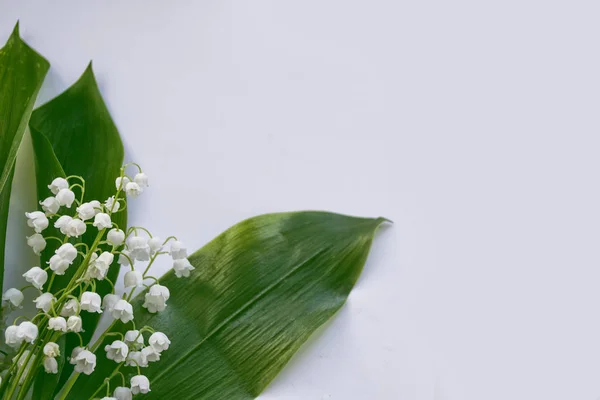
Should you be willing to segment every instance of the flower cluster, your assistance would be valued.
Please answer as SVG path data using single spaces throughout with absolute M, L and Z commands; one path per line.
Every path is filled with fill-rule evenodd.
M 167 335 L 148 326 L 136 328 L 134 312 L 131 300 L 137 288 L 146 288 L 143 306 L 147 312 L 156 313 L 165 310 L 170 293 L 168 288 L 160 284 L 160 280 L 148 274 L 158 256 L 169 254 L 172 259 L 174 272 L 177 277 L 188 277 L 194 268 L 187 259 L 186 245 L 171 236 L 164 240 L 151 234 L 147 229 L 141 227 L 119 228 L 112 218 L 127 207 L 127 197 L 135 198 L 148 188 L 148 178 L 137 165 L 139 172 L 132 178 L 125 174 L 127 165 L 121 169 L 121 175 L 115 180 L 116 193 L 103 201 L 95 200 L 84 202 L 85 182 L 80 176 L 54 179 L 48 187 L 53 195 L 40 202 L 41 210 L 26 213 L 27 223 L 35 232 L 27 238 L 27 243 L 37 255 L 41 255 L 51 240 L 57 241 L 56 249 L 45 266 L 35 266 L 22 275 L 28 284 L 21 289 L 11 288 L 4 292 L 2 300 L 13 309 L 20 308 L 25 298 L 23 291 L 29 289 L 38 292 L 33 301 L 38 312 L 32 319 L 16 323 L 21 317 L 5 329 L 5 343 L 16 350 L 17 354 L 2 384 L 8 399 L 17 390 L 27 392 L 40 365 L 47 374 L 57 374 L 60 348 L 57 342 L 61 335 L 77 335 L 81 345 L 72 350 L 69 360 L 77 373 L 70 378 L 75 379 L 78 374 L 90 374 L 94 372 L 98 355 L 115 362 L 115 372 L 105 379 L 102 387 L 106 386 L 107 399 L 131 399 L 132 395 L 150 392 L 150 381 L 140 371 L 150 363 L 159 361 L 162 353 L 168 349 L 171 343 Z M 113 325 L 94 343 L 85 345 L 81 335 L 86 313 L 106 313 L 113 319 Z M 116 295 L 110 272 L 119 267 L 128 269 L 124 276 L 125 293 Z M 54 277 L 67 274 L 70 278 L 67 285 L 53 290 Z M 122 367 L 134 367 L 137 374 L 130 378 L 129 386 L 125 385 L 125 375 L 119 371 Z M 115 388 L 110 398 L 109 393 L 111 378 L 122 375 L 122 385 Z M 108 281 L 113 290 L 109 293 L 98 294 L 99 281 Z M 110 330 L 117 321 L 132 327 L 124 333 Z M 93 229 L 96 235 L 92 244 L 83 242 L 81 236 Z M 44 231 L 52 224 L 62 236 L 43 235 Z M 104 342 L 104 355 L 95 354 Z M 109 336 L 119 336 L 118 340 L 108 341 Z

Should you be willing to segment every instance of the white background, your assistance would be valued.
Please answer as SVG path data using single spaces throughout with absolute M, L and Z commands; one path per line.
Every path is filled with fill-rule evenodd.
M 77 80 L 91 58 L 103 93 L 125 143 L 127 160 L 141 163 L 151 179 L 151 191 L 132 204 L 132 221 L 165 236 L 176 233 L 194 250 L 242 218 L 266 212 L 305 209 L 322 209 L 363 216 L 386 216 L 396 223 L 379 233 L 364 273 L 344 309 L 306 345 L 260 399 L 545 400 L 599 399 L 600 395 L 600 135 L 600 31 L 598 2 L 573 0 L 435 1 L 352 0 L 256 1 L 0 1 L 0 40 L 4 41 L 19 18 L 24 38 L 51 61 L 52 66 L 40 97 L 45 102 Z M 8 267 L 24 271 L 34 259 L 23 262 L 24 211 L 34 206 L 29 140 L 21 150 L 12 205 Z

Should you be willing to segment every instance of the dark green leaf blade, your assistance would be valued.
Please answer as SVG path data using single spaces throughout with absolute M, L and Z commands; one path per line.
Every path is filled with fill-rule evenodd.
M 2 287 L 4 271 L 4 255 L 9 203 L 10 194 L 16 156 L 20 144 L 38 93 L 50 65 L 47 60 L 30 47 L 20 38 L 18 22 L 5 46 L 0 51 L 0 210 L 0 287 Z
M 197 268 L 189 279 L 177 279 L 171 271 L 160 282 L 170 288 L 171 297 L 164 313 L 150 314 L 142 308 L 143 294 L 134 299 L 134 312 L 137 327 L 148 325 L 172 337 L 171 349 L 162 353 L 162 360 L 141 371 L 151 380 L 151 392 L 144 397 L 150 399 L 176 398 L 180 400 L 228 400 L 251 399 L 257 396 L 279 372 L 307 338 L 342 306 L 360 274 L 368 254 L 375 230 L 385 219 L 364 219 L 323 212 L 300 212 L 264 215 L 244 221 L 227 230 L 188 259 Z M 98 365 L 95 374 L 79 377 L 68 400 L 72 400 L 91 395 L 117 365 L 98 352 Z M 129 375 L 135 374 L 135 368 L 121 368 Z M 123 332 L 127 329 L 118 323 L 113 330 Z
M 58 176 L 80 175 L 86 180 L 85 201 L 96 200 L 103 201 L 115 193 L 115 180 L 123 163 L 124 151 L 122 142 L 117 129 L 103 100 L 90 64 L 78 81 L 60 95 L 34 111 L 31 117 L 30 125 L 36 165 L 37 193 L 40 201 L 51 195 L 47 185 Z M 91 338 L 99 321 L 100 316 L 89 314 L 84 320 L 82 337 L 87 343 Z M 76 269 L 70 268 L 65 275 L 56 277 L 52 287 L 53 292 L 66 286 Z M 44 266 L 58 246 L 58 242 L 50 241 L 41 256 L 41 262 Z M 38 399 L 50 399 L 52 394 L 47 385 L 43 388 L 36 383 L 34 397 Z M 68 334 L 64 356 L 70 354 L 73 348 L 79 344 L 79 340 L 75 334 Z M 113 215 L 113 220 L 121 229 L 125 229 L 127 221 L 126 210 Z M 65 362 L 58 387 L 64 383 L 73 370 L 73 366 Z M 94 241 L 97 230 L 89 228 L 81 240 L 89 245 Z M 98 282 L 97 291 L 102 296 L 110 291 L 111 287 L 107 281 Z M 120 271 L 116 263 L 108 272 L 108 279 L 114 282 Z M 51 225 L 47 231 L 48 235 L 60 236 L 60 233 Z

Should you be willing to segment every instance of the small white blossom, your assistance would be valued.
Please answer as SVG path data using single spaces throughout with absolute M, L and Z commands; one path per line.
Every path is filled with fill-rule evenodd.
M 101 399 L 102 400 L 119 400 L 113 397 L 110 397 L 106 396 Z
M 95 217 L 93 224 L 96 228 L 100 230 L 103 229 L 107 229 L 112 227 L 112 224 L 111 219 L 109 215 L 105 213 L 97 213 Z
M 54 226 L 55 228 L 60 229 L 60 231 L 63 235 L 67 235 L 67 229 L 68 225 L 73 219 L 72 217 L 65 215 L 64 215 L 60 217 L 55 221 Z
M 49 329 L 57 331 L 66 332 L 67 332 L 67 322 L 64 317 L 58 316 L 60 317 L 54 317 L 49 319 L 48 325 Z
M 150 252 L 153 254 L 161 250 L 162 250 L 163 240 L 159 237 L 153 237 L 148 240 L 148 245 L 150 249 Z
M 125 187 L 126 194 L 131 197 L 134 198 L 138 196 L 142 193 L 143 189 L 135 182 L 129 182 Z
M 151 286 L 149 290 L 145 295 L 145 301 L 143 305 L 149 312 L 154 313 L 163 311 L 166 307 L 166 302 L 170 296 L 170 293 L 167 287 L 158 284 L 154 284 L 156 285 Z
M 43 350 L 44 355 L 48 357 L 58 357 L 60 354 L 60 349 L 57 343 L 53 342 L 48 342 L 48 343 L 44 345 Z
M 126 360 L 129 350 L 127 344 L 120 340 L 116 340 L 111 344 L 105 346 L 105 350 L 107 354 L 107 358 L 110 360 L 113 360 L 118 363 L 124 362 Z
M 92 200 L 92 201 L 81 204 L 76 210 L 80 219 L 85 221 L 86 220 L 93 218 L 96 214 L 100 212 L 101 205 L 98 200 Z
M 67 189 L 69 186 L 68 182 L 66 179 L 59 177 L 60 178 L 55 178 L 52 182 L 48 187 L 51 191 L 52 193 L 56 195 L 61 189 Z
M 131 254 L 128 250 L 124 249 L 120 252 L 122 253 L 119 255 L 118 263 L 122 266 L 130 266 L 130 258 L 132 262 L 133 261 L 134 261 Z
M 74 245 L 70 243 L 66 243 L 62 245 L 54 252 L 58 255 L 70 263 L 74 261 L 77 256 L 77 250 Z
M 67 206 L 65 207 L 70 208 L 75 199 L 75 195 L 73 191 L 67 188 L 65 189 L 61 189 L 56 195 L 56 199 L 58 203 L 62 206 Z
M 144 338 L 142 334 L 137 330 L 130 330 L 125 333 L 124 338 L 125 342 L 130 346 L 135 349 L 139 349 L 144 347 Z
M 150 249 L 148 243 L 148 238 L 143 236 L 132 236 L 127 239 L 127 245 L 130 257 L 135 259 L 139 261 L 148 261 L 150 258 Z
M 153 347 L 149 346 L 142 349 L 141 352 L 148 362 L 155 362 L 160 361 L 160 353 L 156 351 Z
M 133 309 L 131 304 L 125 300 L 121 299 L 120 298 L 114 306 L 111 312 L 112 317 L 116 319 L 120 319 L 124 323 L 133 320 L 134 316 L 133 315 Z
M 52 293 L 46 292 L 47 293 L 43 293 L 34 300 L 37 309 L 39 309 L 46 313 L 51 309 L 52 305 L 52 303 L 56 301 L 56 299 L 53 295 Z
M 75 358 L 75 372 L 82 373 L 89 375 L 94 371 L 96 364 L 96 356 L 88 350 L 82 350 Z
M 136 287 L 141 286 L 143 283 L 143 277 L 141 272 L 136 270 L 130 270 L 125 274 L 124 279 L 124 284 L 125 288 Z
M 116 178 L 115 185 L 117 190 L 125 190 L 126 185 L 130 182 L 130 179 L 128 177 L 124 176 L 125 177 L 120 177 Z
M 40 268 L 36 266 L 28 270 L 23 276 L 27 282 L 31 283 L 37 289 L 41 290 L 43 286 L 46 282 L 48 278 L 47 272 Z
M 38 202 L 42 207 L 43 211 L 48 215 L 52 215 L 57 213 L 60 207 L 60 205 L 56 199 L 57 198 L 50 196 L 52 197 L 48 197 L 42 201 Z
M 134 182 L 138 184 L 138 185 L 142 190 L 148 187 L 148 177 L 145 173 L 141 172 L 137 174 L 136 174 L 134 178 Z
M 2 300 L 4 301 L 8 301 L 15 307 L 20 307 L 24 299 L 24 295 L 23 295 L 22 291 L 19 290 L 15 288 L 9 288 L 2 296 Z
M 115 202 L 115 196 L 111 196 L 104 202 L 106 210 L 110 213 L 113 213 L 119 211 L 120 207 L 120 203 L 117 199 Z
M 76 218 L 70 221 L 67 225 L 66 230 L 66 234 L 71 237 L 78 237 L 85 233 L 87 228 L 85 223 L 81 220 Z
M 82 331 L 82 318 L 77 315 L 73 315 L 68 318 L 67 323 L 67 330 L 71 332 L 75 332 L 77 333 Z
M 79 354 L 85 350 L 85 348 L 78 346 L 72 350 L 72 351 L 71 355 L 69 359 L 70 364 L 74 365 L 77 364 L 76 359 Z
M 175 260 L 179 259 L 183 259 L 187 257 L 187 249 L 184 243 L 183 243 L 179 241 L 172 241 L 171 244 L 170 249 L 170 253 L 171 257 Z
M 122 230 L 115 228 L 113 228 L 108 232 L 107 237 L 107 241 L 113 245 L 113 247 L 119 247 L 124 242 L 125 238 L 125 234 Z
M 47 263 L 50 265 L 50 269 L 56 273 L 58 275 L 64 275 L 64 274 L 70 265 L 70 263 L 66 260 L 59 256 L 60 255 L 54 254 Z
M 18 347 L 22 344 L 23 340 L 23 338 L 18 336 L 18 331 L 19 327 L 15 325 L 11 325 L 6 328 L 5 333 L 5 343 L 9 346 L 14 348 Z
M 79 303 L 76 299 L 70 298 L 72 299 L 67 300 L 60 313 L 63 317 L 68 317 L 76 315 L 79 313 Z
M 150 390 L 150 383 L 147 377 L 143 375 L 136 375 L 131 378 L 130 382 L 131 390 L 134 395 L 139 393 L 146 394 L 151 391 Z
M 113 397 L 117 400 L 132 400 L 132 394 L 130 388 L 124 387 L 118 387 L 114 390 L 113 395 Z
M 34 229 L 36 233 L 40 233 L 49 226 L 49 222 L 47 216 L 43 212 L 39 211 L 35 211 L 30 213 L 29 212 L 25 213 L 26 217 L 28 218 L 27 223 L 28 226 Z
M 159 353 L 163 351 L 168 349 L 171 342 L 165 334 L 161 332 L 155 332 L 150 336 L 149 341 L 150 346 L 152 347 Z
M 43 363 L 44 369 L 46 373 L 57 374 L 58 372 L 58 365 L 57 360 L 53 357 L 45 357 Z
M 18 327 L 17 334 L 17 338 L 20 340 L 25 341 L 29 343 L 33 343 L 38 335 L 38 326 L 28 321 L 23 321 Z
M 38 233 L 36 233 L 26 238 L 28 246 L 32 247 L 33 250 L 35 254 L 39 256 L 44 249 L 45 249 L 47 244 L 46 241 L 42 235 Z
M 90 292 L 88 291 L 83 293 L 81 297 L 80 305 L 81 309 L 89 312 L 93 312 L 102 313 L 101 306 L 101 299 L 98 293 Z
M 132 351 L 128 354 L 125 366 L 138 366 L 142 368 L 148 366 L 148 362 L 145 357 L 142 353 L 141 351 Z
M 104 297 L 102 305 L 104 310 L 111 313 L 115 305 L 120 299 L 120 297 L 114 294 L 108 294 L 104 296 Z
M 183 258 L 185 259 L 178 259 L 174 260 L 173 265 L 174 272 L 176 276 L 180 278 L 183 277 L 188 277 L 190 276 L 190 272 L 195 269 L 188 260 L 189 259 Z
M 108 270 L 114 259 L 114 255 L 108 252 L 104 252 L 92 262 L 90 264 L 88 268 L 88 272 L 87 276 L 95 279 L 102 280 L 106 277 Z

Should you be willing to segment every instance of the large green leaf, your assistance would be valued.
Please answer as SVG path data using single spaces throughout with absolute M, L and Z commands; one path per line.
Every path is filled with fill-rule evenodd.
M 103 201 L 115 192 L 115 180 L 123 163 L 124 150 L 118 131 L 103 100 L 90 64 L 78 81 L 60 95 L 34 111 L 31 117 L 30 127 L 35 157 L 38 200 L 42 200 L 51 195 L 47 186 L 56 176 L 80 175 L 86 180 L 85 202 L 93 199 Z M 86 342 L 90 340 L 98 323 L 100 315 L 90 314 L 84 318 L 84 331 L 82 335 Z M 52 287 L 53 292 L 66 286 L 76 269 L 71 267 L 65 275 L 56 277 Z M 48 382 L 43 386 L 37 381 L 33 398 L 40 399 L 50 399 L 53 392 L 48 389 Z M 50 241 L 41 256 L 41 263 L 45 264 L 57 248 L 58 242 Z M 64 353 L 68 354 L 80 342 L 75 334 L 68 334 Z M 113 221 L 125 229 L 127 215 L 124 211 L 114 215 Z M 88 245 L 92 243 L 97 231 L 90 228 L 81 239 Z M 60 383 L 64 383 L 72 371 L 72 366 L 66 363 L 60 378 Z M 110 283 L 98 282 L 97 290 L 102 296 L 110 291 Z M 119 267 L 110 268 L 108 278 L 114 282 L 118 274 Z M 51 236 L 60 236 L 59 232 L 52 225 L 44 233 Z
M 227 230 L 188 258 L 196 268 L 190 279 L 177 279 L 171 271 L 161 278 L 161 283 L 170 288 L 171 295 L 166 311 L 152 315 L 142 308 L 143 293 L 134 299 L 135 321 L 138 327 L 148 325 L 171 336 L 172 347 L 163 353 L 161 360 L 143 371 L 151 381 L 151 391 L 144 399 L 213 400 L 253 399 L 266 387 L 310 335 L 342 306 L 360 274 L 368 254 L 375 231 L 384 219 L 364 219 L 323 212 L 298 212 L 262 215 L 242 222 Z M 79 377 L 68 400 L 88 399 L 117 366 L 114 362 L 107 359 L 103 351 L 98 351 L 96 371 L 92 375 Z M 134 374 L 135 368 L 124 366 L 123 371 L 128 375 Z M 123 332 L 127 329 L 120 322 L 113 330 Z M 116 377 L 113 388 L 119 381 Z
M 49 67 L 49 62 L 32 49 L 20 38 L 18 22 L 5 46 L 0 51 L 0 288 L 2 287 L 4 271 L 4 255 L 9 203 L 15 161 L 18 149 L 28 122 L 39 90 Z

